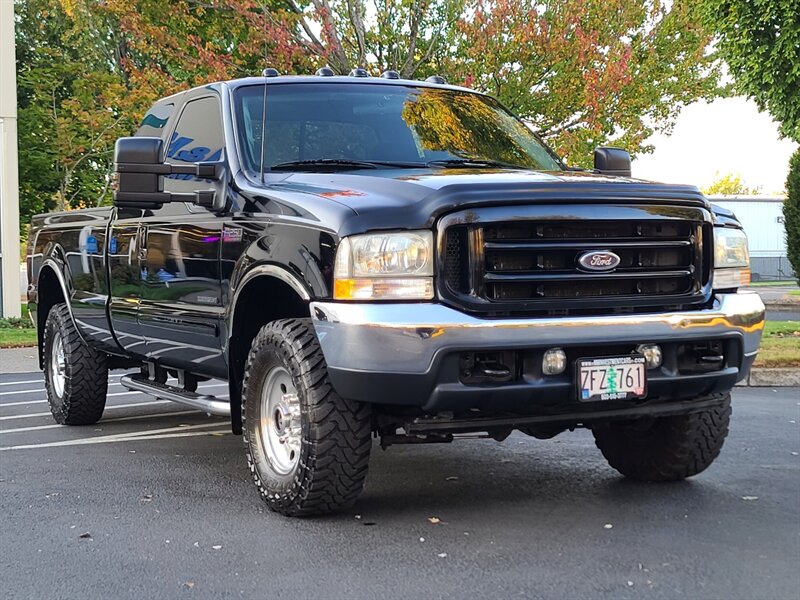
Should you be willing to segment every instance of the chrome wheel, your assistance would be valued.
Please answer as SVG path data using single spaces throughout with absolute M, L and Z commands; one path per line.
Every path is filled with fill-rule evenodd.
M 59 332 L 54 332 L 50 356 L 49 371 L 51 381 L 54 391 L 59 398 L 63 399 L 66 381 L 66 362 L 64 346 L 62 337 Z
M 289 373 L 283 366 L 276 366 L 269 373 L 263 389 L 260 410 L 259 435 L 267 460 L 276 473 L 283 475 L 289 475 L 299 462 L 302 437 L 300 400 Z

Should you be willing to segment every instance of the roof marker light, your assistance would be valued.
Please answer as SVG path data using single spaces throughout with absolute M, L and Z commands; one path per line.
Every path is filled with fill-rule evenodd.
M 427 82 L 439 84 L 446 84 L 446 81 L 444 77 L 437 75 L 433 75 L 428 77 L 425 81 Z
M 325 77 L 331 77 L 335 75 L 334 71 L 333 71 L 330 67 L 327 66 L 320 68 L 314 73 L 318 76 Z
M 363 78 L 368 77 L 370 76 L 368 72 L 364 69 L 362 68 L 355 68 L 350 71 L 349 75 L 353 77 L 358 77 Z
M 263 70 L 262 75 L 265 77 L 277 77 L 281 74 L 275 69 L 273 68 L 267 68 Z
M 398 72 L 394 70 L 386 70 L 381 74 L 381 78 L 388 79 L 397 80 L 395 79 L 400 79 L 400 76 Z

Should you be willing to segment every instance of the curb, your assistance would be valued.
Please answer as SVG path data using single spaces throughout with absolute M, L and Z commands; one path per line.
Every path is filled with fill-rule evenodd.
M 754 387 L 789 387 L 800 386 L 800 368 L 794 367 L 788 367 L 786 368 L 753 368 L 746 379 L 736 384 L 737 387 L 745 386 Z
M 766 308 L 782 311 L 792 311 L 800 309 L 800 300 L 796 301 L 789 301 L 783 299 L 779 300 L 765 301 L 764 304 Z

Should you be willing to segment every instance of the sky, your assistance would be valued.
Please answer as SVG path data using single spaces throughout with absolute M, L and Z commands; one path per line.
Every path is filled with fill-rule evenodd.
M 654 153 L 638 157 L 632 164 L 633 177 L 671 183 L 686 183 L 704 187 L 711 183 L 720 175 L 731 173 L 740 175 L 745 186 L 760 188 L 762 194 L 783 194 L 790 156 L 797 147 L 796 143 L 779 137 L 777 125 L 767 113 L 760 112 L 754 102 L 743 97 L 735 97 L 706 102 L 698 102 L 687 107 L 681 112 L 671 136 L 657 134 L 648 141 L 656 147 Z

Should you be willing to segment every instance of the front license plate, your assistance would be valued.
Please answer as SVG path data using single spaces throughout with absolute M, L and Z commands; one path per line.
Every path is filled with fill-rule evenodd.
M 645 357 L 636 355 L 631 356 L 579 359 L 577 363 L 577 373 L 578 399 L 585 402 L 615 400 L 624 400 L 646 397 L 646 376 Z

